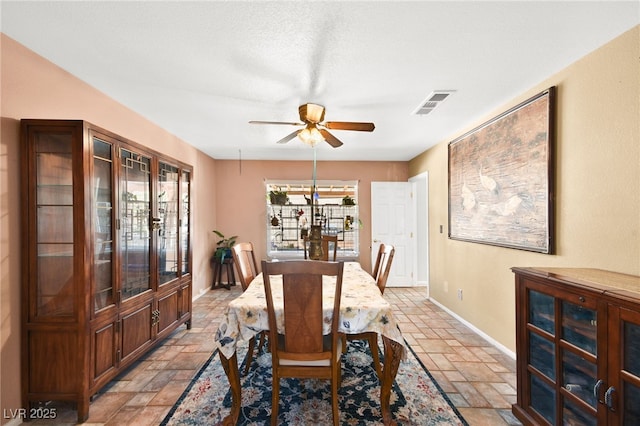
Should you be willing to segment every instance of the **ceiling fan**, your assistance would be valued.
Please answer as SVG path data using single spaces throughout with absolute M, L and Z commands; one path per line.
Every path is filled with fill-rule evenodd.
M 301 122 L 254 121 L 250 121 L 251 124 L 267 124 L 286 125 L 305 126 L 304 128 L 293 132 L 276 142 L 279 143 L 286 143 L 297 136 L 304 142 L 312 146 L 323 140 L 330 144 L 334 149 L 344 144 L 326 129 L 361 131 L 372 132 L 375 127 L 373 123 L 361 122 L 344 122 L 330 121 L 324 122 L 325 107 L 321 105 L 311 103 L 307 103 L 299 106 L 299 114 Z

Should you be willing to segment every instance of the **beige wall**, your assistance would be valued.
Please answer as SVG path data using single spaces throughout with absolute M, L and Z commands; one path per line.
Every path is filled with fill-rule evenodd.
M 506 347 L 515 351 L 515 319 L 513 266 L 548 266 L 593 267 L 640 275 L 640 27 L 636 27 L 488 115 L 483 119 L 412 160 L 409 167 L 411 177 L 425 171 L 429 172 L 430 289 L 432 297 Z M 548 255 L 451 240 L 438 232 L 439 225 L 447 226 L 447 146 L 449 141 L 550 86 L 557 86 L 556 209 L 556 255 Z M 457 300 L 457 288 L 463 289 L 463 301 Z
M 209 285 L 211 273 L 208 262 L 208 255 L 215 242 L 207 236 L 215 223 L 215 201 L 211 194 L 211 184 L 215 182 L 215 161 L 174 136 L 30 51 L 2 34 L 1 44 L 0 201 L 0 373 L 1 380 L 0 409 L 16 409 L 21 407 L 20 392 L 20 267 L 19 154 L 19 119 L 24 118 L 49 118 L 82 119 L 192 165 L 194 169 L 193 184 L 193 204 L 194 218 L 193 259 L 194 295 Z M 2 423 L 8 422 L 3 418 Z
M 216 205 L 218 206 L 217 229 L 227 236 L 238 235 L 238 241 L 253 241 L 258 261 L 266 256 L 266 203 L 265 180 L 310 180 L 312 176 L 312 161 L 242 161 L 241 167 L 237 160 L 222 161 L 218 159 L 216 169 Z M 317 163 L 317 180 L 358 180 L 359 215 L 364 224 L 360 232 L 360 262 L 367 271 L 371 269 L 370 241 L 370 182 L 375 181 L 408 181 L 408 162 L 323 162 Z

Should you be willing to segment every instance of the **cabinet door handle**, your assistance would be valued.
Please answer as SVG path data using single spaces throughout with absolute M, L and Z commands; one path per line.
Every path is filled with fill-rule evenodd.
M 604 382 L 602 379 L 599 379 L 594 386 L 593 390 L 593 394 L 596 399 L 599 403 L 603 404 L 605 403 L 604 400 L 601 399 L 600 394 L 600 390 Z
M 607 406 L 610 411 L 616 411 L 614 407 L 613 395 L 616 391 L 615 387 L 611 386 L 607 390 L 605 394 L 605 402 Z

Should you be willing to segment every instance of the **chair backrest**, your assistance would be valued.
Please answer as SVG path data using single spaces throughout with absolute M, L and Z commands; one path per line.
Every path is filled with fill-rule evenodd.
M 378 276 L 379 272 L 380 274 L 380 269 L 382 257 L 385 247 L 385 246 L 382 242 L 379 246 L 379 250 L 378 251 L 377 256 L 374 267 L 372 272 L 372 276 L 377 282 Z
M 336 261 L 337 257 L 337 253 L 338 239 L 337 235 L 321 235 L 321 243 L 323 251 L 323 257 L 319 260 L 330 261 Z M 304 255 L 304 259 L 308 259 L 308 250 L 309 236 L 303 237 Z M 332 242 L 332 248 L 330 251 L 329 246 Z M 332 253 L 331 260 L 329 254 L 332 250 Z
M 337 348 L 340 304 L 342 288 L 343 262 L 332 262 L 296 260 L 275 262 L 262 261 L 262 269 L 268 316 L 270 342 L 276 342 L 284 338 L 283 346 L 272 345 L 272 356 L 291 360 L 306 361 L 324 359 L 331 359 L 332 352 L 325 350 L 324 346 L 323 325 L 324 321 L 323 306 L 323 276 L 335 276 L 336 280 L 331 328 L 332 351 Z M 284 337 L 278 335 L 275 311 L 274 309 L 272 279 L 276 275 L 282 275 L 284 311 L 283 319 Z
M 376 263 L 377 273 L 373 275 L 376 280 L 376 283 L 382 294 L 384 294 L 385 289 L 387 280 L 389 275 L 392 262 L 395 253 L 395 249 L 393 245 L 381 245 L 381 250 L 379 250 L 378 257 Z
M 322 240 L 321 240 L 323 252 L 323 259 L 321 260 L 330 261 L 328 260 L 336 261 L 337 253 L 338 239 L 337 235 L 321 235 Z M 331 259 L 329 255 L 330 251 L 329 246 L 331 242 L 333 247 L 332 251 L 333 253 Z
M 255 258 L 253 244 L 250 242 L 243 242 L 241 243 L 237 243 L 231 248 L 233 259 L 241 279 L 241 284 L 244 292 L 248 287 L 249 285 L 259 272 Z

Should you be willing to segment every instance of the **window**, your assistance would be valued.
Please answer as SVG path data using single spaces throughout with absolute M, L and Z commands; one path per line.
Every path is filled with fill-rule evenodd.
M 322 225 L 322 234 L 338 235 L 337 257 L 341 259 L 357 258 L 359 254 L 359 235 L 360 223 L 358 213 L 357 190 L 357 181 L 324 181 L 316 181 L 316 198 L 312 194 L 313 181 L 267 181 L 266 188 L 267 212 L 266 216 L 267 242 L 267 255 L 271 258 L 302 258 L 304 254 L 303 238 L 309 230 L 312 223 Z

